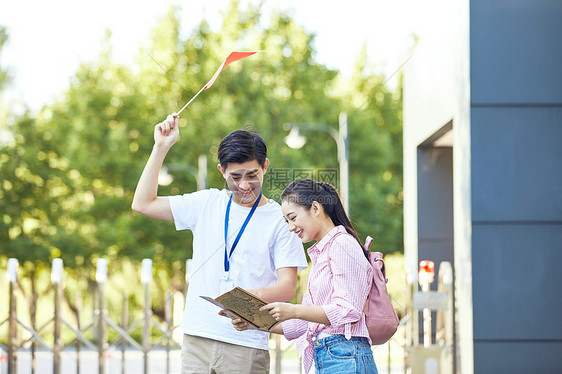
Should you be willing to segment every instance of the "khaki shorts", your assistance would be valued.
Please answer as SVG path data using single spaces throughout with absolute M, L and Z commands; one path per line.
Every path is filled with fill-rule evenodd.
M 258 374 L 269 373 L 270 362 L 269 351 L 221 342 L 216 340 L 183 334 L 182 355 L 182 374 Z

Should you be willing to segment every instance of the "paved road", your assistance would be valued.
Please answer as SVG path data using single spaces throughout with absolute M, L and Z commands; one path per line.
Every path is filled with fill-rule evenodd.
M 167 356 L 165 350 L 156 350 L 149 353 L 148 368 L 148 374 L 180 374 L 180 350 L 174 350 L 169 352 L 169 372 L 167 372 Z M 130 350 L 126 351 L 125 374 L 143 374 L 143 354 L 137 351 Z M 81 351 L 81 357 L 80 374 L 98 374 L 98 362 L 97 351 Z M 36 354 L 36 374 L 53 374 L 52 355 L 49 351 L 39 350 Z M 77 374 L 76 353 L 72 350 L 61 352 L 61 374 Z M 121 351 L 113 351 L 108 354 L 105 374 L 121 374 Z M 298 359 L 292 354 L 286 354 L 282 360 L 281 374 L 300 374 Z M 29 351 L 21 350 L 18 354 L 17 374 L 31 374 L 31 355 Z M 380 352 L 375 352 L 375 357 L 378 366 L 379 374 L 385 374 L 389 373 L 384 357 L 378 357 Z M 393 365 L 389 374 L 404 374 L 402 365 Z M 0 374 L 7 374 L 7 365 L 5 361 L 0 360 Z M 271 361 L 271 374 L 275 374 L 275 356 L 272 350 Z

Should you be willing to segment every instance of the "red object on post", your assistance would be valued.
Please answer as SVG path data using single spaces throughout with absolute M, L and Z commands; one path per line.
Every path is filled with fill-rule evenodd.
M 434 276 L 435 272 L 434 267 L 434 261 L 424 260 L 420 262 L 419 267 L 419 271 L 420 273 L 423 272 L 429 275 Z
M 429 291 L 429 286 L 434 280 L 434 276 L 435 272 L 434 267 L 434 262 L 429 260 L 424 260 L 419 263 L 419 271 L 418 276 L 420 285 L 423 291 Z

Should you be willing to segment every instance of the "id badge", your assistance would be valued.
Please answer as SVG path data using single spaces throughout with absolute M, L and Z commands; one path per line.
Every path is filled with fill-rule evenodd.
M 234 281 L 230 278 L 228 273 L 225 273 L 224 277 L 220 280 L 219 285 L 219 290 L 221 295 L 235 288 Z

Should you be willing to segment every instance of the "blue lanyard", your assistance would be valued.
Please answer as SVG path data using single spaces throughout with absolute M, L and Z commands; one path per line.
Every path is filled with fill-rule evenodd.
M 227 207 L 225 217 L 224 233 L 225 239 L 225 251 L 224 264 L 225 272 L 229 272 L 229 259 L 238 243 L 239 240 L 247 225 L 254 213 L 261 199 L 262 191 L 260 190 L 259 196 L 253 205 L 244 222 L 231 248 L 229 254 L 227 248 L 227 237 L 229 221 L 230 210 L 232 201 L 232 194 L 230 197 Z

